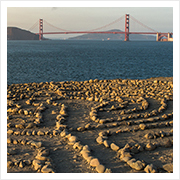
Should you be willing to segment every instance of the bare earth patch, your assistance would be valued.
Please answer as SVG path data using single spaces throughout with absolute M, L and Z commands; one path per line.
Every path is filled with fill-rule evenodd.
M 8 85 L 7 90 L 7 170 L 8 173 L 65 173 L 162 173 L 173 172 L 173 77 L 162 77 L 142 80 L 119 79 L 109 80 L 92 80 L 79 82 L 77 81 L 34 83 Z

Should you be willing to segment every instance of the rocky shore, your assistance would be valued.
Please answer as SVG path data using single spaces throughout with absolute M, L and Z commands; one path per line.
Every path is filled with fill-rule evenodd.
M 15 84 L 7 85 L 7 172 L 12 173 L 16 172 L 23 173 L 90 173 L 171 173 L 173 172 L 173 77 L 160 77 L 141 80 L 122 79 L 104 80 L 73 81 Z

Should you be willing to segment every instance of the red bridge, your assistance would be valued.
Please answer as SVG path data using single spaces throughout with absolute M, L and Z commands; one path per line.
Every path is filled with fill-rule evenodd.
M 125 17 L 125 31 L 96 31 L 106 27 L 107 27 L 120 21 L 123 19 L 124 19 L 124 16 L 123 16 L 118 19 L 114 21 L 113 22 L 101 27 L 88 31 L 70 31 L 56 27 L 46 21 L 45 22 L 46 24 L 59 30 L 62 30 L 59 32 L 44 32 L 43 29 L 43 19 L 39 19 L 39 33 L 35 33 L 38 34 L 39 34 L 39 40 L 43 40 L 43 35 L 46 34 L 88 34 L 86 33 L 95 34 L 125 34 L 125 38 L 124 41 L 129 41 L 129 35 L 132 34 L 145 34 L 156 35 L 156 41 L 173 41 L 173 33 L 166 33 L 158 32 L 155 30 L 145 25 L 133 17 L 131 16 L 131 20 L 132 20 L 138 24 L 149 30 L 148 32 L 131 32 L 129 31 L 130 27 L 130 15 L 128 14 L 126 14 Z M 29 30 L 34 28 L 38 23 L 37 21 Z

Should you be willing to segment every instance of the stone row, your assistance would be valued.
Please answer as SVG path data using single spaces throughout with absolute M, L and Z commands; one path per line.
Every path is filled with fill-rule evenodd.
M 162 113 L 162 112 L 167 106 L 167 104 L 162 101 L 160 102 L 163 102 L 161 106 L 158 110 L 152 110 L 152 111 L 148 113 L 149 112 L 144 113 L 126 116 L 121 116 L 123 117 L 119 116 L 119 117 L 115 119 L 113 118 L 99 119 L 97 114 L 98 112 L 98 107 L 99 109 L 102 105 L 101 104 L 95 108 L 91 108 L 91 110 L 89 114 L 90 115 L 90 119 L 95 122 L 98 123 L 103 124 L 108 122 L 119 121 L 123 120 L 134 119 L 132 118 L 136 119 L 140 117 L 148 118 L 152 116 L 156 116 L 157 114 Z M 162 115 L 162 118 L 166 118 L 171 117 L 172 115 L 172 113 L 167 115 L 165 114 L 164 113 L 164 117 Z M 125 114 L 125 110 L 124 109 L 120 114 Z M 134 108 L 133 111 L 134 112 L 136 111 L 137 113 L 137 108 Z M 108 101 L 105 105 L 109 104 Z M 140 109 L 143 110 L 143 109 L 144 108 Z M 128 110 L 126 110 L 126 111 L 130 111 Z M 144 100 L 143 101 L 144 103 Z
M 42 146 L 42 142 L 40 140 L 39 142 L 31 140 L 25 140 L 17 139 L 19 140 L 8 138 L 7 141 L 8 144 L 12 143 L 15 144 L 19 144 L 17 143 L 24 145 L 31 145 L 31 146 L 36 148 L 38 152 L 34 160 L 27 160 L 19 159 L 19 160 L 14 162 L 12 161 L 8 161 L 7 163 L 7 167 L 18 166 L 21 168 L 23 168 L 27 165 L 32 165 L 32 166 L 36 171 L 44 173 L 54 173 L 53 166 L 51 162 L 51 160 L 48 156 L 50 152 L 49 151 L 49 150 Z M 13 149 L 11 149 L 10 151 L 9 149 L 8 155 L 15 155 L 16 153 L 17 152 Z
M 161 131 L 157 132 L 153 132 L 147 133 L 144 137 L 147 139 L 155 139 L 159 137 L 162 138 L 166 137 L 173 136 L 173 129 L 172 129 L 168 132 Z
M 62 130 L 66 128 L 67 126 L 63 124 L 66 120 L 67 115 L 68 117 L 67 110 L 67 105 L 66 107 L 63 103 L 61 106 L 61 108 L 58 115 L 56 117 L 56 121 L 57 119 L 56 124 L 56 130 Z
M 83 158 L 88 162 L 91 167 L 95 167 L 97 172 L 100 173 L 104 173 L 112 172 L 108 169 L 106 169 L 104 165 L 100 164 L 99 160 L 91 155 L 90 149 L 88 145 L 85 145 L 83 146 L 80 141 L 77 137 L 68 132 L 66 126 L 63 125 L 65 118 L 64 117 L 68 116 L 67 111 L 66 112 L 67 108 L 68 107 L 63 104 L 59 113 L 61 114 L 56 117 L 56 118 L 58 121 L 56 123 L 56 130 L 60 130 L 61 131 L 60 134 L 61 137 L 65 137 L 68 141 L 68 145 L 70 145 L 74 147 L 72 148 L 78 150 Z M 62 130 L 61 126 L 66 127 Z
M 134 157 L 133 159 L 133 155 L 139 153 L 143 151 L 152 151 L 156 149 L 158 147 L 165 147 L 167 148 L 172 147 L 173 142 L 168 139 L 164 144 L 155 143 L 151 143 L 143 144 L 144 143 L 138 144 L 139 143 L 133 144 L 134 143 L 127 144 L 123 147 L 121 148 L 117 145 L 114 143 L 109 141 L 108 138 L 109 135 L 111 135 L 113 134 L 109 132 L 111 131 L 104 131 L 100 132 L 98 137 L 96 138 L 96 142 L 105 146 L 105 147 L 117 152 L 117 157 L 121 159 L 120 160 L 125 162 L 132 168 L 139 171 L 142 170 L 143 170 L 148 173 L 153 173 L 158 172 L 156 167 L 152 164 L 148 164 L 143 161 L 137 160 Z
M 50 137 L 59 135 L 61 131 L 59 130 L 54 130 L 56 129 L 52 130 L 37 130 L 39 131 L 33 130 L 15 130 L 9 129 L 7 132 L 8 135 L 14 135 L 19 136 L 17 135 L 24 136 L 24 135 L 31 136 L 37 136 L 35 135 L 39 136 L 50 135 Z
M 95 168 L 95 170 L 99 173 L 110 173 L 111 171 L 110 169 L 106 168 L 105 167 L 105 166 L 101 164 L 98 158 L 94 157 L 91 155 L 91 151 L 88 145 L 82 145 L 79 139 L 75 136 L 71 134 L 65 129 L 60 133 L 61 138 L 62 137 L 65 137 L 67 139 L 68 143 L 68 145 L 70 145 L 74 147 L 72 148 L 80 153 L 80 154 L 87 162 L 91 167 Z
M 99 120 L 98 122 L 101 124 L 96 125 L 92 125 L 89 123 L 82 127 L 79 127 L 75 129 L 70 129 L 72 130 L 79 131 L 83 131 L 90 130 L 98 128 L 99 129 L 108 128 L 112 128 L 120 126 L 125 126 L 138 125 L 140 125 L 135 127 L 134 131 L 147 129 L 161 127 L 169 126 L 173 126 L 173 121 L 165 122 L 158 123 L 160 122 L 158 121 L 162 121 L 167 120 L 167 119 L 172 117 L 173 115 L 173 113 L 168 113 L 170 114 L 165 114 L 160 117 L 149 118 L 147 119 L 131 120 L 127 122 L 125 120 L 127 119 L 117 120 L 120 122 L 116 122 L 117 121 L 113 118 L 107 118 L 108 122 L 113 122 L 115 123 L 109 124 L 104 124 L 104 119 Z M 90 114 L 91 117 L 95 116 L 95 112 L 93 111 L 91 111 Z M 147 124 L 147 123 L 151 123 L 152 124 Z
M 154 98 L 156 99 L 160 97 L 161 98 L 165 98 L 168 100 L 172 100 L 173 96 L 172 94 L 173 84 L 172 82 L 167 82 L 167 81 L 159 83 L 159 80 L 158 82 L 154 82 L 149 80 L 127 80 L 116 79 L 112 80 L 96 80 L 96 82 L 95 83 L 93 79 L 92 82 L 87 81 L 81 82 L 83 81 L 77 82 L 73 81 L 59 82 L 53 82 L 47 83 L 49 82 L 41 83 L 15 84 L 7 86 L 8 97 L 17 97 L 16 99 L 23 95 L 23 96 L 28 97 L 30 97 L 34 95 L 38 89 L 53 91 L 59 95 L 68 96 L 66 97 L 71 96 L 67 94 L 70 93 L 75 97 L 77 96 L 82 97 L 85 99 L 88 97 L 90 98 L 94 95 L 94 99 L 106 98 L 107 99 L 115 100 L 117 96 L 131 97 L 136 96 L 140 96 Z
M 124 129 L 125 130 L 120 129 L 114 133 L 116 133 L 116 134 L 120 133 L 131 132 L 136 132 L 140 130 L 141 131 L 148 129 L 158 128 L 165 127 L 173 126 L 173 121 L 171 121 L 167 122 L 156 123 L 150 124 L 143 124 L 143 123 L 138 126 L 132 128 L 128 128 Z

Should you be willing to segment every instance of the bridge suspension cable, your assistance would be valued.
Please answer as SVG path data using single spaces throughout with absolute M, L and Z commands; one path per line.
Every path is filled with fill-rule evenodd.
M 123 16 L 121 16 L 121 17 L 114 21 L 110 23 L 95 29 L 89 30 L 90 31 L 94 31 L 102 29 L 114 24 L 120 21 L 125 17 Z
M 157 30 L 155 30 L 142 23 L 136 19 L 132 16 L 130 16 L 130 18 L 142 26 L 148 29 L 149 30 L 154 31 L 152 32 L 157 32 Z
M 112 22 L 100 27 L 90 30 L 87 31 L 94 31 L 102 29 L 114 24 L 120 21 L 125 17 L 123 16 L 121 16 L 121 17 Z M 71 30 L 63 29 L 55 26 L 51 24 L 45 20 L 44 21 L 45 23 L 50 26 L 57 29 L 62 31 L 66 31 L 71 32 Z
M 33 27 L 32 25 L 28 30 L 28 31 L 32 31 L 38 24 L 38 21 L 36 21 L 34 25 L 33 23 Z
M 70 32 L 72 30 L 68 30 L 60 28 L 59 28 L 49 23 L 45 20 L 44 21 L 45 23 L 50 26 L 59 30 L 64 31 L 69 31 Z

